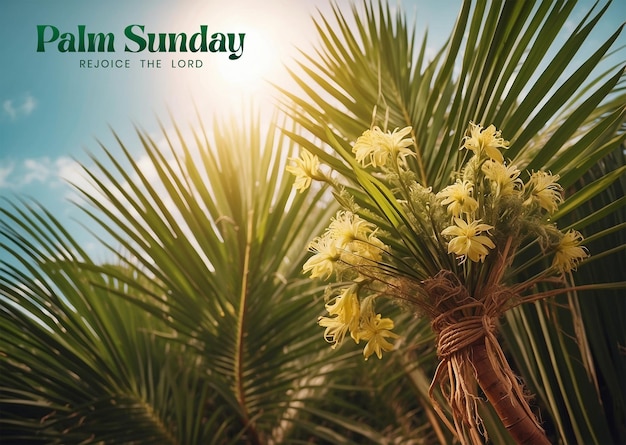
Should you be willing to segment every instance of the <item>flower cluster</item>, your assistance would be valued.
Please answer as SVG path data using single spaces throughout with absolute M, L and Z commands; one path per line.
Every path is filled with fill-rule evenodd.
M 391 350 L 394 346 L 385 339 L 398 337 L 391 330 L 394 326 L 393 321 L 375 312 L 374 305 L 375 294 L 370 294 L 361 301 L 357 294 L 366 289 L 369 279 L 366 270 L 375 270 L 389 248 L 376 236 L 378 231 L 373 224 L 348 211 L 339 211 L 323 235 L 314 239 L 308 246 L 313 254 L 303 266 L 303 270 L 310 273 L 311 278 L 327 279 L 334 274 L 339 278 L 350 278 L 353 283 L 344 288 L 325 305 L 330 317 L 320 317 L 319 325 L 326 328 L 324 338 L 335 347 L 341 343 L 348 332 L 356 343 L 367 339 L 364 354 L 366 359 L 374 353 L 381 359 L 382 352 Z
M 492 124 L 484 129 L 479 125 L 471 123 L 462 147 L 473 152 L 473 156 L 460 173 L 463 179 L 457 179 L 455 183 L 446 187 L 436 195 L 451 217 L 453 224 L 443 230 L 441 234 L 449 238 L 447 251 L 457 256 L 461 263 L 468 259 L 473 262 L 483 262 L 490 250 L 496 247 L 490 231 L 499 232 L 500 239 L 531 237 L 539 238 L 540 233 L 524 233 L 530 222 L 543 221 L 543 217 L 554 213 L 563 199 L 563 189 L 558 183 L 559 176 L 543 171 L 531 172 L 525 184 L 520 177 L 521 171 L 514 165 L 506 163 L 500 149 L 508 147 L 509 142 L 504 140 Z M 583 236 L 576 230 L 564 235 L 547 222 L 549 228 L 546 232 L 559 237 L 552 268 L 562 273 L 568 272 L 589 254 L 586 249 L 578 245 Z M 507 214 L 517 216 L 507 220 Z
M 460 170 L 453 175 L 451 183 L 437 192 L 417 182 L 407 159 L 415 155 L 411 126 L 384 133 L 378 126 L 366 131 L 355 141 L 352 151 L 355 160 L 364 172 L 371 171 L 372 178 L 388 190 L 384 196 L 396 198 L 390 206 L 403 214 L 399 219 L 406 227 L 394 227 L 400 237 L 409 236 L 409 253 L 414 256 L 416 263 L 409 273 L 413 279 L 427 280 L 446 270 L 456 274 L 472 296 L 479 291 L 480 285 L 476 282 L 487 279 L 493 271 L 501 280 L 501 264 L 510 264 L 517 251 L 523 243 L 542 249 L 541 255 L 554 254 L 552 264 L 541 276 L 562 275 L 575 268 L 589 253 L 580 245 L 583 236 L 573 229 L 563 234 L 550 219 L 563 200 L 563 188 L 558 184 L 559 176 L 545 171 L 531 171 L 524 182 L 519 168 L 506 160 L 501 150 L 508 148 L 509 144 L 493 124 L 486 128 L 471 122 L 461 147 L 471 153 Z M 375 353 L 380 358 L 383 351 L 390 351 L 394 346 L 386 339 L 398 337 L 391 332 L 393 321 L 378 314 L 374 308 L 374 299 L 386 292 L 376 285 L 395 273 L 402 275 L 399 268 L 407 265 L 406 259 L 401 266 L 393 263 L 398 257 L 383 240 L 388 235 L 363 217 L 370 215 L 354 206 L 347 210 L 339 211 L 324 234 L 310 242 L 309 249 L 313 254 L 303 266 L 312 278 L 330 279 L 334 274 L 338 282 L 348 282 L 326 305 L 329 316 L 320 318 L 319 324 L 326 329 L 324 337 L 335 347 L 340 344 L 348 333 L 357 343 L 361 340 L 368 340 L 364 353 L 366 358 Z M 296 175 L 295 187 L 302 192 L 314 179 L 327 181 L 335 188 L 339 187 L 337 182 L 320 173 L 317 157 L 305 152 L 288 170 Z M 337 194 L 346 193 L 342 188 Z
M 485 157 L 485 156 L 497 162 L 501 163 L 505 160 L 499 148 L 508 148 L 509 142 L 504 140 L 501 136 L 501 132 L 496 130 L 495 126 L 491 125 L 483 130 L 481 126 L 471 123 L 469 131 L 469 135 L 465 137 L 464 143 L 463 147 L 474 152 L 474 154 L 480 158 Z
M 323 235 L 314 239 L 310 244 L 308 249 L 315 254 L 303 265 L 304 272 L 311 272 L 311 278 L 328 279 L 334 271 L 339 275 L 348 271 L 358 272 L 359 265 L 364 268 L 370 265 L 374 265 L 382 260 L 382 255 L 388 248 L 376 235 L 377 230 L 374 225 L 355 214 L 345 211 L 339 211 Z
M 484 232 L 488 233 L 494 227 L 489 225 L 480 223 L 480 220 L 474 220 L 468 223 L 463 219 L 455 217 L 454 220 L 455 224 L 448 227 L 441 231 L 442 235 L 453 237 L 448 244 L 448 253 L 455 253 L 463 263 L 467 258 L 474 262 L 483 261 L 491 248 L 495 248 L 495 245 L 489 236 L 480 234 Z
M 320 162 L 317 156 L 311 154 L 310 152 L 303 151 L 300 158 L 291 159 L 297 164 L 293 166 L 287 166 L 286 169 L 288 172 L 293 174 L 296 178 L 294 185 L 296 189 L 302 192 L 309 188 L 313 179 L 320 180 L 324 178 L 320 171 Z
M 393 344 L 385 339 L 390 338 L 398 338 L 397 334 L 390 331 L 395 327 L 393 321 L 389 318 L 382 318 L 381 314 L 376 313 L 373 304 L 375 296 L 370 295 L 360 301 L 357 293 L 359 289 L 358 283 L 345 288 L 341 292 L 325 305 L 330 317 L 320 317 L 319 325 L 326 328 L 324 338 L 335 347 L 341 344 L 345 336 L 349 332 L 354 341 L 358 344 L 362 339 L 367 341 L 364 351 L 366 361 L 374 352 L 380 360 L 383 351 L 389 351 L 393 350 Z
M 385 133 L 378 127 L 374 127 L 373 129 L 365 131 L 356 141 L 353 147 L 353 153 L 355 154 L 356 160 L 366 166 L 378 167 L 383 166 L 390 161 L 395 162 L 399 160 L 403 161 L 408 156 L 414 154 L 408 147 L 413 144 L 413 138 L 405 138 L 411 133 L 412 127 L 406 127 L 401 130 L 397 129 L 392 132 Z

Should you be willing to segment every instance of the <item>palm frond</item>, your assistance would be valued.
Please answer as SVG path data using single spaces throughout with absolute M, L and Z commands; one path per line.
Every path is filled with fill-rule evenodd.
M 173 428 L 173 418 L 183 419 L 191 412 L 202 409 L 211 396 L 207 383 L 192 371 L 178 347 L 169 355 L 150 331 L 164 331 L 165 326 L 146 312 L 134 310 L 130 303 L 112 297 L 106 287 L 115 290 L 121 283 L 108 282 L 102 275 L 90 272 L 86 267 L 94 265 L 53 216 L 38 206 L 24 203 L 23 207 L 13 206 L 2 209 L 2 247 L 15 261 L 3 261 L 0 282 L 2 317 L 1 401 L 3 437 L 12 441 L 27 443 L 85 443 L 97 436 L 101 441 L 124 437 L 129 444 L 136 440 L 125 426 L 130 422 L 135 425 L 142 443 L 186 443 L 195 437 L 190 430 L 204 428 L 200 419 L 188 421 L 188 430 Z M 220 413 L 211 422 L 227 422 Z M 185 401 L 184 405 L 175 402 L 181 396 Z
M 612 154 L 624 144 L 623 47 L 611 52 L 623 28 L 612 30 L 589 56 L 579 51 L 593 30 L 598 28 L 611 2 L 592 8 L 571 33 L 563 31 L 575 7 L 573 2 L 493 2 L 474 4 L 464 1 L 447 44 L 427 61 L 425 35 L 421 45 L 415 40 L 416 30 L 407 25 L 402 13 L 392 13 L 388 5 L 363 2 L 363 12 L 354 6 L 350 18 L 334 6 L 334 23 L 324 17 L 317 21 L 320 42 L 316 57 L 304 55 L 292 74 L 300 91 L 284 91 L 284 109 L 315 137 L 307 139 L 294 137 L 303 149 L 315 154 L 348 182 L 344 185 L 350 193 L 362 186 L 366 193 L 352 193 L 359 209 L 379 209 L 387 221 L 375 220 L 377 225 L 392 233 L 401 216 L 388 205 L 384 190 L 364 188 L 360 170 L 346 160 L 345 153 L 364 130 L 375 125 L 388 128 L 412 126 L 415 141 L 414 156 L 406 158 L 419 183 L 439 191 L 466 160 L 459 152 L 468 122 L 495 124 L 512 143 L 504 155 L 527 174 L 542 167 L 560 175 L 567 190 L 561 210 L 553 218 L 560 225 L 579 228 L 593 243 L 610 239 L 616 243 L 609 252 L 623 252 L 624 242 L 616 234 L 620 227 L 597 225 L 622 213 L 625 201 L 618 195 L 611 201 L 603 197 L 623 176 L 623 164 L 613 162 Z M 562 440 L 601 440 L 607 434 L 607 424 L 548 400 L 551 396 L 539 391 L 554 418 Z M 531 343 L 553 343 L 574 356 L 587 356 L 587 339 L 578 336 L 577 352 L 572 350 L 560 332 L 538 329 L 529 333 L 528 343 L 516 345 L 516 359 L 531 350 Z M 600 396 L 598 388 L 588 387 L 573 365 L 563 371 L 579 390 L 569 404 Z M 542 255 L 539 248 L 529 254 L 538 261 L 521 262 L 516 271 L 521 276 L 532 273 Z M 414 257 L 416 252 L 406 236 L 400 236 L 405 242 L 391 246 L 400 250 L 399 257 Z M 549 368 L 550 356 L 544 345 L 542 352 L 533 356 Z M 586 170 L 599 165 L 603 167 L 603 176 L 585 177 Z M 512 343 L 524 326 L 517 324 L 506 336 Z M 565 393 L 571 389 L 553 382 L 552 390 Z M 620 274 L 604 275 L 608 282 L 620 281 Z M 550 314 L 550 302 L 536 305 Z M 572 424 L 586 425 L 573 434 Z M 601 267 L 592 260 L 583 268 Z M 613 355 L 620 341 L 613 336 Z M 604 263 L 602 249 L 594 253 Z M 542 370 L 525 368 L 535 376 Z M 561 321 L 572 316 L 561 314 Z M 599 64 L 609 68 L 597 69 Z

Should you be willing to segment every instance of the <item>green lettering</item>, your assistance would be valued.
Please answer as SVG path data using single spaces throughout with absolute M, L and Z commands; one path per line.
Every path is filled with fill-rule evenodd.
M 76 52 L 75 43 L 75 36 L 70 33 L 64 33 L 60 35 L 61 39 L 58 44 L 58 50 L 61 52 Z
M 125 52 L 139 52 L 143 51 L 146 47 L 146 43 L 145 39 L 141 36 L 133 32 L 133 27 L 137 27 L 143 32 L 145 27 L 142 25 L 133 24 L 126 27 L 124 33 L 127 38 L 138 45 L 138 48 L 135 50 L 129 48 L 128 45 L 125 45 Z
M 106 33 L 108 34 L 100 33 L 88 33 L 89 42 L 88 43 L 88 51 L 92 52 L 96 51 L 96 43 L 97 45 L 97 52 L 105 52 L 105 43 L 107 46 L 106 52 L 114 52 L 114 37 L 113 33 Z
M 166 52 L 165 46 L 166 38 L 166 34 L 162 33 L 158 33 L 158 39 L 159 45 L 155 48 L 156 39 L 157 35 L 153 33 L 148 33 L 148 50 L 151 52 Z
M 245 33 L 239 33 L 239 46 L 235 48 L 235 34 L 231 33 L 228 33 L 229 47 L 229 51 L 232 53 L 228 56 L 230 60 L 235 60 L 242 56 L 244 43 Z
M 37 52 L 45 52 L 45 44 L 50 43 L 58 39 L 59 35 L 59 30 L 55 26 L 49 25 L 37 25 L 38 42 L 37 47 Z M 45 36 L 47 28 L 51 28 L 52 34 L 50 38 L 46 40 L 46 36 Z
M 78 52 L 84 52 L 85 50 L 85 25 L 78 25 L 79 36 L 78 39 L 79 44 L 78 45 Z
M 226 52 L 226 36 L 221 33 L 216 33 L 211 36 L 212 40 L 209 44 L 209 52 Z
M 187 38 L 186 33 L 174 34 L 176 33 L 168 33 L 169 41 L 168 52 L 175 52 L 177 51 L 176 47 L 176 43 L 180 37 L 180 45 L 178 51 L 183 52 L 187 52 Z
M 200 25 L 200 32 L 194 34 L 190 37 L 189 42 L 189 50 L 192 52 L 199 52 L 197 51 L 206 52 L 207 50 L 207 25 Z M 200 39 L 200 45 L 197 44 L 197 39 Z

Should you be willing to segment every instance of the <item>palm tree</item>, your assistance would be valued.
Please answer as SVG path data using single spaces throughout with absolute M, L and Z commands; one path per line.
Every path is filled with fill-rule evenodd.
M 105 148 L 101 157 L 92 157 L 96 167 L 85 171 L 93 181 L 93 187 L 83 190 L 84 209 L 111 241 L 101 241 L 114 252 L 115 262 L 97 265 L 48 210 L 30 202 L 8 203 L 2 208 L 2 250 L 13 259 L 2 263 L 0 290 L 2 299 L 0 380 L 3 438 L 13 443 L 265 443 L 328 435 L 319 425 L 332 420 L 320 419 L 312 408 L 327 400 L 326 392 L 333 375 L 342 370 L 341 355 L 331 356 L 314 334 L 314 322 L 319 312 L 319 288 L 301 276 L 306 237 L 328 218 L 331 207 L 324 203 L 325 190 L 296 195 L 290 177 L 282 172 L 294 145 L 278 133 L 275 121 L 264 131 L 253 115 L 248 122 L 216 122 L 211 134 L 201 127 L 185 140 L 178 128 L 162 134 L 166 144 L 162 147 L 138 129 L 139 140 L 144 149 L 143 162 L 132 156 L 122 140 L 118 148 L 126 159 Z
M 383 229 L 381 240 L 392 247 L 393 256 L 416 265 L 407 269 L 384 261 L 369 266 L 370 278 L 396 289 L 396 296 L 406 299 L 393 280 L 426 269 L 425 276 L 416 275 L 418 282 L 431 276 L 423 259 L 433 251 L 422 249 L 424 241 L 414 227 L 417 215 L 410 205 L 412 183 L 441 192 L 454 174 L 468 164 L 458 148 L 464 145 L 468 122 L 495 124 L 512 142 L 505 156 L 527 174 L 540 168 L 558 175 L 568 193 L 560 208 L 549 221 L 572 229 L 584 229 L 589 242 L 618 244 L 595 258 L 616 254 L 623 258 L 623 185 L 615 182 L 623 175 L 624 97 L 621 86 L 623 67 L 616 65 L 599 74 L 593 72 L 620 35 L 621 26 L 565 79 L 560 77 L 609 5 L 590 12 L 561 46 L 553 44 L 574 5 L 548 2 L 491 2 L 473 6 L 467 1 L 462 7 L 448 43 L 429 62 L 426 57 L 426 37 L 417 49 L 414 29 L 409 28 L 401 14 L 393 15 L 388 7 L 366 3 L 362 15 L 356 7 L 348 19 L 335 7 L 333 24 L 325 17 L 317 23 L 322 43 L 315 56 L 305 54 L 294 77 L 301 91 L 285 92 L 285 108 L 315 139 L 292 135 L 309 154 L 310 177 L 336 185 L 338 200 L 345 208 Z M 551 382 L 546 391 L 538 390 L 550 408 L 562 440 L 595 441 L 610 440 L 611 426 L 601 417 L 571 406 L 584 406 L 585 394 L 600 401 L 601 391 L 586 382 L 598 378 L 587 338 L 595 333 L 582 331 L 581 301 L 574 291 L 563 300 L 534 303 L 535 307 L 515 309 L 506 319 L 512 324 L 505 329 L 515 357 L 536 382 Z M 376 149 L 369 145 L 378 135 L 363 131 L 375 125 L 405 129 L 388 137 L 398 145 L 393 149 L 406 156 L 407 170 L 391 168 L 388 182 L 381 182 L 381 172 L 371 173 L 358 163 Z M 527 414 L 500 411 L 498 415 L 507 421 L 516 440 L 537 443 L 542 433 L 529 424 L 529 436 L 515 431 Z M 514 269 L 519 282 L 536 273 L 542 250 L 527 254 Z M 611 350 L 599 350 L 614 391 L 622 393 L 610 369 L 624 336 L 616 334 Z M 578 343 L 565 342 L 560 323 L 551 330 L 546 317 L 557 317 L 565 325 L 571 325 Z M 502 399 L 489 394 L 495 387 L 482 381 L 477 362 L 484 363 L 474 350 L 476 376 L 492 404 Z M 557 361 L 556 345 L 561 348 L 557 356 L 564 359 L 566 377 L 545 369 Z M 607 404 L 618 426 L 623 399 L 619 396 Z M 313 155 L 331 168 L 335 177 L 315 172 Z M 375 169 L 385 162 L 373 153 L 369 165 Z M 585 361 L 585 369 L 572 365 L 575 356 Z M 608 282 L 620 279 L 619 267 L 608 278 Z M 601 173 L 584 174 L 598 162 Z M 608 316 L 608 322 L 619 327 L 620 317 Z M 614 220 L 608 225 L 599 221 L 609 213 Z M 541 65 L 548 54 L 555 54 L 544 69 Z M 391 282 L 376 275 L 372 268 L 391 278 Z M 344 313 L 331 306 L 338 318 Z M 593 403 L 601 414 L 601 403 Z M 599 293 L 606 286 L 594 286 Z
M 427 421 L 428 411 L 387 379 L 380 382 L 369 365 L 355 363 L 356 350 L 330 351 L 317 335 L 315 321 L 319 315 L 323 288 L 301 275 L 309 235 L 319 231 L 335 209 L 324 189 L 298 194 L 284 168 L 296 147 L 279 132 L 275 119 L 264 130 L 252 113 L 249 120 L 215 121 L 209 131 L 200 123 L 187 135 L 172 122 L 173 129 L 163 132 L 160 145 L 141 130 L 136 131 L 143 153 L 131 155 L 132 145 L 119 140 L 118 148 L 105 148 L 91 159 L 95 167 L 84 169 L 92 184 L 81 189 L 83 210 L 93 219 L 89 227 L 111 253 L 112 261 L 96 263 L 48 209 L 29 200 L 5 201 L 0 210 L 0 241 L 3 254 L 0 276 L 1 309 L 0 405 L 3 440 L 13 443 L 199 443 L 385 443 L 390 435 L 407 444 L 415 437 L 435 438 Z M 413 345 L 428 344 L 427 326 L 417 324 L 412 327 Z M 363 410 L 362 406 L 377 406 L 377 410 Z M 390 390 L 398 395 L 389 400 Z

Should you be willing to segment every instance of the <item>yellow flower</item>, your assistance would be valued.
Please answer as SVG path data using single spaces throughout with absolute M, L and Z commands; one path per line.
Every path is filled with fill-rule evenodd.
M 333 344 L 333 349 L 342 342 L 347 332 L 350 330 L 354 339 L 359 326 L 360 310 L 358 297 L 356 291 L 356 286 L 351 286 L 344 289 L 341 294 L 335 297 L 333 301 L 326 304 L 326 309 L 332 317 L 320 317 L 318 323 L 321 326 L 326 328 L 324 337 L 328 342 Z
M 382 252 L 389 250 L 387 246 L 379 239 L 375 235 L 377 229 L 375 225 L 350 212 L 344 211 L 339 211 L 323 236 L 315 238 L 309 245 L 309 250 L 315 254 L 303 266 L 304 273 L 311 271 L 311 278 L 320 277 L 325 280 L 335 271 L 345 270 L 346 264 L 350 266 L 358 266 L 382 261 Z
M 389 351 L 393 350 L 393 345 L 385 338 L 398 338 L 399 336 L 391 331 L 394 327 L 394 322 L 389 318 L 382 318 L 381 314 L 375 314 L 373 308 L 371 297 L 364 301 L 364 306 L 360 329 L 356 338 L 357 343 L 362 339 L 368 341 L 363 352 L 366 361 L 374 352 L 380 360 L 384 351 Z
M 356 319 L 358 323 L 359 313 L 359 302 L 356 290 L 357 290 L 356 284 L 343 289 L 340 294 L 335 297 L 329 302 L 325 306 L 330 315 L 335 315 L 340 316 L 347 320 L 351 320 Z
M 311 184 L 312 179 L 320 179 L 322 175 L 319 170 L 320 162 L 317 156 L 312 154 L 307 151 L 302 151 L 300 158 L 290 158 L 296 165 L 286 167 L 286 170 L 296 176 L 294 186 L 299 192 L 305 191 Z
M 334 349 L 341 344 L 345 336 L 349 329 L 349 323 L 348 323 L 340 317 L 319 317 L 318 323 L 321 327 L 325 327 L 324 337 L 327 342 L 332 344 L 332 349 Z
M 361 218 L 357 215 L 348 211 L 338 211 L 336 215 L 332 220 L 328 228 L 329 236 L 336 240 L 338 247 L 343 248 L 349 243 L 355 240 L 359 240 L 366 241 L 371 233 L 375 231 L 375 226 L 371 223 Z
M 580 243 L 583 239 L 583 237 L 578 231 L 570 230 L 562 238 L 556 250 L 552 265 L 554 267 L 563 273 L 567 272 L 575 268 L 578 263 L 583 259 L 589 256 L 589 254 L 586 248 L 580 245 Z
M 533 202 L 537 202 L 539 206 L 547 211 L 551 214 L 555 212 L 563 199 L 562 194 L 563 188 L 556 182 L 559 178 L 559 175 L 553 175 L 540 170 L 532 173 L 526 188 L 529 194 L 529 198 L 524 203 L 525 205 L 529 205 Z
M 492 184 L 492 192 L 497 196 L 508 196 L 512 195 L 523 186 L 523 181 L 519 178 L 520 172 L 515 166 L 511 165 L 507 166 L 502 163 L 491 160 L 486 160 L 482 166 L 482 170 L 486 178 L 490 180 Z
M 350 212 L 343 211 L 339 211 L 336 216 L 332 221 L 327 232 L 330 237 L 335 240 L 337 249 L 341 251 L 341 260 L 351 265 L 355 266 L 374 261 L 377 262 L 382 260 L 382 252 L 386 250 L 387 246 L 375 236 L 377 228 L 371 223 Z
M 463 147 L 474 152 L 480 158 L 484 152 L 489 158 L 502 163 L 504 160 L 503 156 L 499 149 L 508 147 L 509 142 L 504 140 L 501 136 L 501 132 L 497 130 L 495 126 L 491 125 L 483 130 L 481 125 L 477 125 L 470 122 L 470 135 L 466 136 L 465 135 Z
M 414 143 L 412 138 L 406 138 L 410 133 L 413 128 L 409 126 L 402 129 L 396 129 L 392 132 L 384 133 L 379 127 L 375 127 L 371 130 L 366 130 L 356 141 L 352 149 L 357 161 L 365 167 L 370 165 L 374 167 L 383 166 L 388 162 L 390 156 L 394 158 L 400 157 L 403 159 L 408 155 L 414 154 L 408 147 Z
M 352 266 L 369 265 L 373 263 L 377 263 L 382 261 L 382 255 L 383 251 L 387 251 L 387 246 L 375 236 L 370 236 L 367 241 L 356 240 L 346 246 L 341 255 L 341 260 Z
M 495 245 L 489 237 L 481 234 L 481 232 L 487 232 L 494 227 L 486 224 L 480 224 L 480 220 L 476 220 L 469 223 L 460 218 L 453 218 L 456 225 L 450 226 L 443 230 L 442 235 L 455 237 L 448 242 L 448 253 L 455 253 L 462 263 L 468 258 L 474 262 L 483 261 L 488 253 L 488 248 L 494 249 Z
M 472 197 L 473 191 L 473 185 L 470 181 L 464 180 L 457 180 L 455 184 L 446 187 L 437 194 L 437 198 L 446 198 L 441 201 L 441 205 L 447 205 L 447 211 L 455 217 L 459 217 L 461 213 L 472 214 L 478 207 L 478 202 Z
M 303 270 L 305 273 L 311 271 L 311 278 L 319 277 L 323 279 L 327 279 L 332 274 L 335 269 L 335 263 L 340 259 L 340 253 L 336 246 L 335 240 L 326 234 L 324 236 L 315 238 L 309 245 L 309 250 L 316 254 L 307 260 L 303 266 Z
M 355 331 L 358 329 L 360 313 L 360 308 L 356 285 L 351 286 L 343 289 L 339 295 L 325 305 L 326 309 L 331 316 L 336 316 L 340 317 L 350 325 L 350 329 Z

